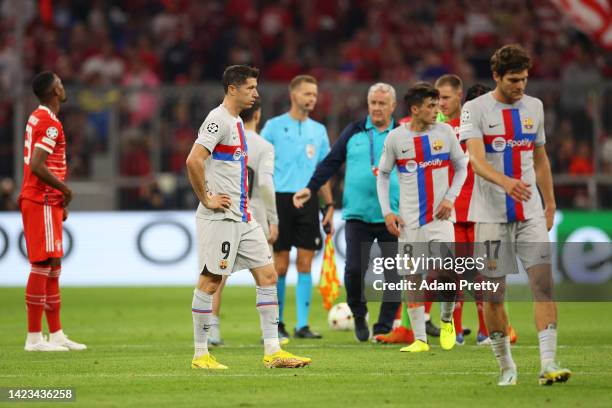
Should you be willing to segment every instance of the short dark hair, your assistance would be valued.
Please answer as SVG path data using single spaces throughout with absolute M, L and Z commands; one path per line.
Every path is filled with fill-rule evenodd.
M 463 85 L 462 81 L 458 75 L 452 74 L 445 74 L 438 78 L 435 83 L 436 88 L 447 85 L 451 86 L 454 90 L 463 90 Z
M 53 85 L 55 78 L 55 74 L 50 71 L 43 71 L 35 76 L 32 81 L 32 88 L 34 93 L 39 100 L 40 101 L 44 101 L 49 95 Z
M 259 99 L 257 99 L 253 105 L 249 108 L 242 111 L 241 110 L 240 116 L 244 122 L 249 122 L 254 119 L 253 118 L 256 112 L 261 109 L 261 103 Z
M 476 84 L 472 86 L 467 90 L 466 95 L 465 102 L 467 102 L 487 93 L 493 90 L 489 87 L 485 85 L 481 84 Z
M 439 99 L 439 91 L 434 87 L 430 84 L 425 82 L 419 82 L 409 89 L 405 95 L 404 100 L 406 104 L 407 109 L 410 110 L 412 106 L 421 106 L 426 98 Z
M 490 60 L 491 71 L 502 77 L 508 73 L 517 73 L 531 68 L 532 64 L 531 58 L 525 49 L 521 46 L 517 44 L 509 44 L 511 45 L 506 45 L 496 50 Z
M 242 85 L 246 82 L 248 78 L 253 78 L 257 79 L 260 71 L 256 68 L 245 65 L 233 65 L 227 67 L 224 71 L 222 79 L 223 88 L 225 93 L 227 93 L 229 86 L 233 85 L 238 87 Z

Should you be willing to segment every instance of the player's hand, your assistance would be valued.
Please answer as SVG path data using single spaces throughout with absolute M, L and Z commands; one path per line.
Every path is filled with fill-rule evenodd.
M 71 189 L 67 187 L 64 187 L 66 188 L 62 191 L 63 197 L 63 207 L 67 207 L 72 200 L 73 196 L 73 193 Z
M 333 222 L 334 206 L 332 205 L 328 205 L 322 221 L 322 226 L 324 227 L 324 231 L 328 234 L 334 235 L 332 234 L 335 232 Z M 329 232 L 327 232 L 327 227 L 329 230 Z
M 312 194 L 311 190 L 308 188 L 304 188 L 294 194 L 293 199 L 293 203 L 296 208 L 302 208 L 307 201 L 311 198 Z
M 63 207 L 63 210 L 62 221 L 66 221 L 68 217 L 69 213 L 68 209 L 67 207 Z
M 442 220 L 446 220 L 450 217 L 452 213 L 453 205 L 449 200 L 445 199 L 439 204 L 439 205 L 436 210 L 435 214 L 435 218 Z
M 389 233 L 390 233 L 398 238 L 400 234 L 400 230 L 405 224 L 403 220 L 400 217 L 393 213 L 385 215 L 385 224 Z
M 546 205 L 544 211 L 546 222 L 547 229 L 549 232 L 552 228 L 554 224 L 554 218 L 556 211 L 556 206 L 552 205 Z
M 279 231 L 278 229 L 278 225 L 274 224 L 269 224 L 269 235 L 267 241 L 270 244 L 274 244 L 278 238 Z
M 507 193 L 513 199 L 516 201 L 528 201 L 531 196 L 531 191 L 530 189 L 531 185 L 526 183 L 519 179 L 507 178 L 505 185 L 503 187 Z
M 219 210 L 224 211 L 231 207 L 231 198 L 226 194 L 220 193 L 222 194 L 207 194 L 207 198 L 203 205 L 207 208 L 213 210 Z

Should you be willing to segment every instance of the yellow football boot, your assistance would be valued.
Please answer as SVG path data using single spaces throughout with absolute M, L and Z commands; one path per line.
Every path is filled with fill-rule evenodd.
M 310 358 L 297 356 L 283 350 L 279 350 L 271 355 L 264 356 L 263 361 L 265 368 L 297 368 L 306 366 L 310 364 L 312 360 Z
M 425 342 L 421 340 L 415 340 L 411 345 L 404 347 L 400 349 L 400 352 L 425 352 L 430 350 L 430 346 Z
M 456 334 L 454 325 L 452 321 L 447 323 L 448 322 L 441 321 L 440 328 L 440 345 L 443 350 L 451 350 L 455 346 L 456 342 Z
M 192 364 L 191 367 L 195 369 L 228 369 L 228 367 L 216 361 L 216 359 L 210 354 L 205 354 L 201 356 L 192 360 Z

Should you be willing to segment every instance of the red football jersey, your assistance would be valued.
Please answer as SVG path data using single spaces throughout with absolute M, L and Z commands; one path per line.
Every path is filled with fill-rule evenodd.
M 30 162 L 34 148 L 40 148 L 49 153 L 45 163 L 48 168 L 59 180 L 64 181 L 67 173 L 66 156 L 66 142 L 62 124 L 50 109 L 41 105 L 31 114 L 26 125 L 24 155 L 24 164 L 23 181 L 20 198 L 50 205 L 60 205 L 63 201 L 63 194 L 43 182 L 31 171 Z
M 468 163 L 467 170 L 467 177 L 461 190 L 455 201 L 456 222 L 461 223 L 468 222 L 468 212 L 474 184 L 474 173 L 470 163 Z M 446 121 L 454 130 L 459 139 L 459 134 L 460 118 L 457 118 Z M 465 142 L 460 144 L 464 152 L 468 149 Z M 452 167 L 451 169 L 451 175 L 452 173 Z

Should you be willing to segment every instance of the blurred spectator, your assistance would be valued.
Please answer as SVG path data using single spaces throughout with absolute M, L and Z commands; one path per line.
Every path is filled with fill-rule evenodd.
M 197 130 L 192 127 L 189 122 L 189 111 L 186 102 L 182 102 L 177 104 L 174 110 L 174 129 L 171 130 L 171 138 L 168 142 L 165 150 L 169 152 L 168 159 L 168 170 L 175 174 L 183 174 L 185 166 L 185 160 L 192 146 L 197 134 Z
M 69 173 L 70 179 L 75 179 L 84 178 L 92 176 L 92 156 L 95 150 L 97 141 L 96 132 L 92 124 L 88 121 L 87 114 L 81 110 L 70 109 L 61 113 L 65 133 L 68 139 L 67 148 L 67 153 Z
M 120 165 L 120 174 L 124 176 L 150 176 L 152 169 L 148 142 L 139 129 L 135 128 L 130 128 L 124 132 Z
M 139 126 L 150 121 L 157 109 L 157 92 L 160 82 L 156 74 L 141 60 L 140 56 L 133 52 L 130 58 L 127 72 L 123 79 L 122 84 L 127 88 L 127 105 L 129 112 L 130 118 L 129 122 L 130 126 Z
M 122 77 L 125 69 L 123 61 L 115 53 L 114 46 L 110 40 L 106 40 L 101 44 L 100 52 L 88 58 L 84 63 L 82 69 L 82 74 L 85 79 L 93 77 L 98 77 L 98 84 L 102 86 L 107 86 L 120 83 Z
M 569 172 L 573 175 L 581 175 L 588 176 L 594 174 L 593 159 L 591 153 L 591 148 L 588 143 L 584 142 L 579 142 L 577 150 L 571 159 L 569 167 Z
M 561 106 L 564 114 L 570 119 L 575 137 L 580 140 L 585 140 L 592 139 L 593 135 L 593 130 L 592 115 L 589 111 L 589 94 L 597 89 L 597 87 L 601 80 L 600 72 L 589 50 L 583 45 L 575 45 L 572 50 L 574 54 L 574 59 L 566 63 L 563 69 L 561 81 Z
M 271 81 L 288 82 L 293 78 L 301 73 L 301 66 L 296 55 L 295 49 L 291 48 L 286 48 L 280 58 L 272 63 L 266 71 L 266 78 Z
M 606 135 L 602 144 L 601 153 L 601 171 L 605 173 L 612 174 L 612 137 Z
M 15 184 L 13 180 L 9 178 L 5 178 L 0 181 L 0 211 L 17 211 L 18 209 L 16 199 L 16 193 Z
M 116 104 L 120 96 L 119 89 L 103 87 L 101 82 L 102 80 L 100 74 L 93 74 L 88 77 L 87 86 L 80 89 L 77 96 L 80 108 L 87 112 L 88 123 L 92 125 L 96 132 L 96 150 L 103 152 L 107 151 L 110 129 L 110 124 L 112 112 L 111 108 Z

